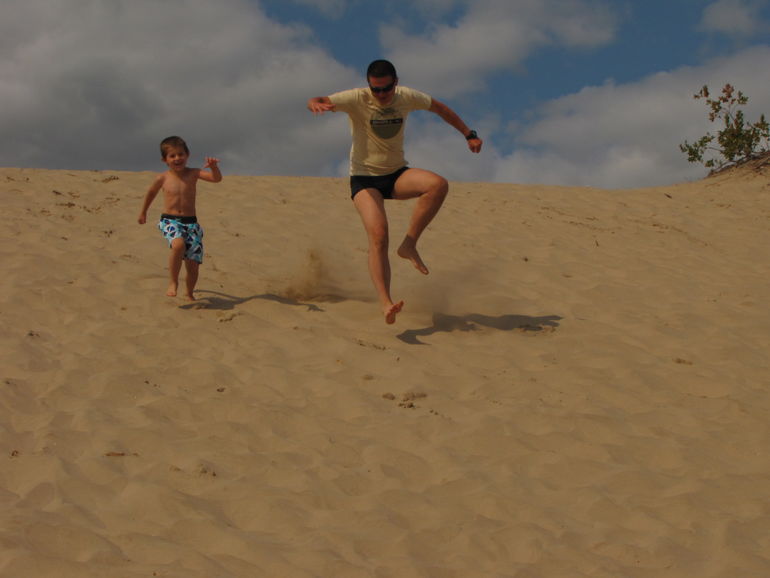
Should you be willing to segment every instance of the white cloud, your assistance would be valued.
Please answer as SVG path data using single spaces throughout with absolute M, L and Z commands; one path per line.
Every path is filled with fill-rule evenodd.
M 346 0 L 277 0 L 280 2 L 285 2 L 290 1 L 296 4 L 313 8 L 317 10 L 326 16 L 334 18 L 340 17 L 344 12 L 347 7 L 348 1 Z
M 443 15 L 452 10 L 456 5 L 465 3 L 465 0 L 412 0 L 411 4 L 425 15 L 435 18 Z
M 161 3 L 151 0 L 114 1 L 102 0 L 70 0 L 65 3 L 51 3 L 46 0 L 4 0 L 4 17 L 0 25 L 0 79 L 0 128 L 4 136 L 0 149 L 4 165 L 70 168 L 154 168 L 158 158 L 156 143 L 169 134 L 186 136 L 194 153 L 222 156 L 227 171 L 287 173 L 334 162 L 325 140 L 343 145 L 345 138 L 328 120 L 314 119 L 305 109 L 308 89 L 321 93 L 352 82 L 358 75 L 340 65 L 310 41 L 310 32 L 302 27 L 281 25 L 266 18 L 255 3 L 244 0 L 221 0 L 216 3 L 202 3 L 195 0 L 171 0 Z M 294 142 L 307 147 L 313 154 L 298 154 Z
M 389 49 L 388 57 L 399 63 L 399 76 L 404 79 L 418 77 L 427 90 L 450 97 L 483 89 L 490 74 L 519 67 L 527 56 L 539 48 L 554 45 L 580 49 L 595 47 L 610 42 L 614 36 L 618 19 L 607 3 L 588 0 L 472 0 L 467 3 L 467 11 L 456 24 L 437 24 L 420 34 L 409 35 L 396 25 L 386 23 L 380 29 L 381 44 Z
M 751 122 L 770 109 L 770 87 L 755 71 L 764 69 L 770 60 L 770 47 L 758 47 L 696 67 L 684 68 L 667 73 L 659 73 L 636 82 L 620 85 L 612 83 L 583 89 L 579 92 L 544 104 L 538 111 L 539 119 L 517 136 L 518 149 L 500 160 L 493 180 L 500 181 L 593 186 L 616 188 L 660 185 L 704 177 L 705 171 L 702 166 L 689 164 L 677 146 L 685 140 L 693 141 L 708 132 L 715 133 L 722 127 L 707 122 L 708 111 L 703 101 L 696 101 L 691 97 L 706 83 L 715 92 L 727 83 L 732 83 L 751 99 L 745 109 L 747 120 Z
M 707 31 L 720 33 L 737 38 L 746 38 L 768 30 L 768 24 L 762 21 L 760 10 L 763 4 L 768 3 L 764 0 L 719 0 L 708 5 L 704 10 L 701 22 L 701 28 Z

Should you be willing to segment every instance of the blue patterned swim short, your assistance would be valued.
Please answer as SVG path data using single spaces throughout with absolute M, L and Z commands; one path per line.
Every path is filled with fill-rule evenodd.
M 203 260 L 203 229 L 197 222 L 196 217 L 186 217 L 166 214 L 162 214 L 158 226 L 159 229 L 167 240 L 170 247 L 173 240 L 177 238 L 182 238 L 185 243 L 185 250 L 184 259 L 192 260 L 202 264 Z

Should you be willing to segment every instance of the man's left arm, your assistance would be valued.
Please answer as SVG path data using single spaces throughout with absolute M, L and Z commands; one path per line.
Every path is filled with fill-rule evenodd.
M 467 141 L 469 149 L 475 153 L 479 153 L 482 147 L 483 141 L 476 135 L 475 131 L 471 130 L 464 122 L 457 113 L 452 110 L 449 106 L 437 100 L 432 98 L 430 107 L 428 110 L 438 115 L 446 122 L 463 134 Z

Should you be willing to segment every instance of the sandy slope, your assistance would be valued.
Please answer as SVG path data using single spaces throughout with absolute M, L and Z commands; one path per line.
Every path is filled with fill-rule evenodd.
M 167 248 L 153 224 L 139 226 L 135 220 L 151 174 L 0 169 L 4 218 L 0 288 L 0 575 L 12 577 L 487 577 L 663 577 L 770 576 L 770 307 L 770 188 L 767 171 L 736 171 L 689 185 L 629 191 L 454 182 L 446 205 L 425 236 L 421 250 L 433 273 L 425 278 L 400 259 L 394 263 L 394 297 L 407 302 L 394 327 L 383 324 L 366 269 L 366 240 L 342 179 L 227 176 L 220 185 L 201 184 L 198 215 L 205 229 L 206 254 L 195 305 L 165 297 Z M 390 203 L 391 233 L 398 240 L 412 205 Z

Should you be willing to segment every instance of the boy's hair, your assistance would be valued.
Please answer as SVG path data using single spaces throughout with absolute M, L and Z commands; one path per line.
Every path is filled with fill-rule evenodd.
M 186 143 L 181 137 L 175 136 L 171 136 L 164 139 L 160 144 L 160 149 L 163 159 L 165 159 L 167 155 L 169 150 L 175 148 L 183 148 L 186 154 L 190 154 L 189 148 Z
M 376 60 L 370 63 L 367 69 L 367 79 L 372 77 L 375 78 L 381 78 L 391 76 L 394 80 L 397 79 L 397 75 L 395 67 L 390 61 L 381 59 L 380 60 Z

